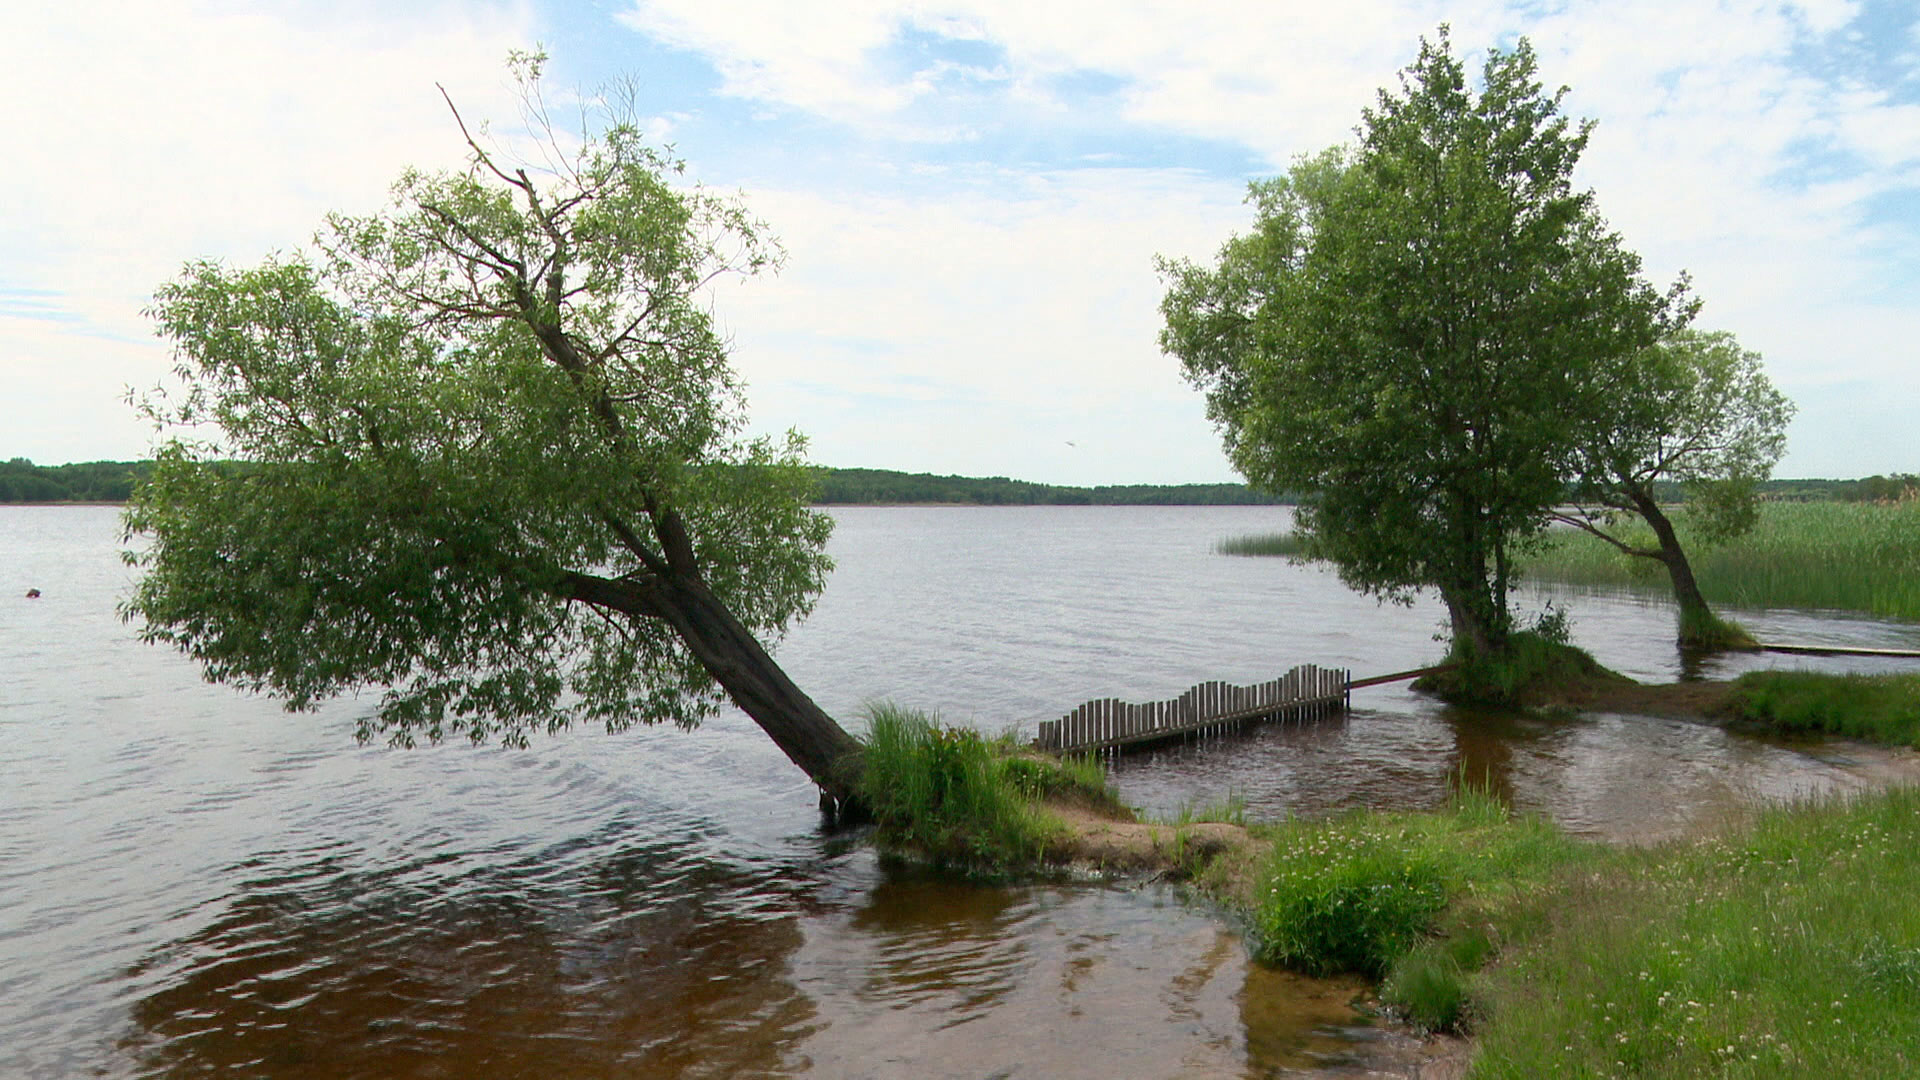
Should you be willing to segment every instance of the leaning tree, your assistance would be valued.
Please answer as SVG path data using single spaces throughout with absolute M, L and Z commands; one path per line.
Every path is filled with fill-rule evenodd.
M 777 266 L 780 248 L 737 202 L 677 183 L 679 168 L 616 115 L 573 137 L 555 135 L 538 91 L 539 55 L 515 61 L 543 153 L 539 168 L 472 134 L 454 111 L 470 160 L 456 173 L 405 173 L 384 213 L 329 218 L 312 255 L 281 256 L 244 270 L 198 261 L 158 291 L 151 313 L 174 347 L 181 389 L 149 395 L 140 406 L 164 433 L 153 475 L 128 505 L 126 528 L 151 540 L 129 557 L 144 573 L 125 610 L 148 640 L 171 643 L 200 661 L 207 679 L 274 693 L 295 709 L 361 686 L 386 688 L 358 734 L 405 744 L 457 734 L 524 745 L 530 731 L 592 720 L 610 729 L 669 720 L 691 727 L 729 698 L 820 786 L 830 809 L 850 797 L 856 741 L 792 682 L 761 645 L 808 611 L 831 565 L 824 551 L 831 520 L 807 508 L 812 485 L 800 436 L 746 438 L 743 394 L 706 304 L 710 282 Z
M 1674 521 L 1660 502 L 1658 484 L 1675 484 L 1684 495 L 1685 520 L 1699 538 L 1715 543 L 1750 531 L 1757 519 L 1759 490 L 1785 450 L 1785 429 L 1795 409 L 1767 378 L 1759 353 L 1742 348 L 1731 333 L 1686 330 L 1654 345 L 1618 358 L 1590 388 L 1591 405 L 1579 411 L 1590 420 L 1589 434 L 1580 441 L 1573 505 L 1555 513 L 1558 520 L 1595 536 L 1628 555 L 1660 563 L 1669 575 L 1679 613 L 1679 643 L 1687 646 L 1722 647 L 1752 644 L 1745 633 L 1715 616 L 1700 591 Z M 1624 527 L 1637 517 L 1654 535 L 1649 546 Z
M 1600 220 L 1591 193 L 1574 189 L 1571 176 L 1590 132 L 1560 114 L 1563 94 L 1543 92 L 1530 45 L 1490 51 L 1475 89 L 1443 30 L 1363 118 L 1358 146 L 1302 160 L 1286 176 L 1252 186 L 1256 230 L 1228 242 L 1214 266 L 1164 260 L 1163 344 L 1204 392 L 1237 468 L 1259 487 L 1308 492 L 1298 520 L 1312 552 L 1331 561 L 1349 585 L 1393 598 L 1434 587 L 1448 606 L 1456 649 L 1474 653 L 1502 650 L 1512 623 L 1508 602 L 1516 550 L 1545 527 L 1586 427 L 1572 413 L 1604 365 L 1677 329 L 1693 314 L 1681 285 L 1663 295 L 1641 279 L 1639 261 Z

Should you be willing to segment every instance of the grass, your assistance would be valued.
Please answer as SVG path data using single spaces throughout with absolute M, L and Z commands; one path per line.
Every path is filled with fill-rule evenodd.
M 1037 804 L 1046 799 L 1077 801 L 1095 807 L 1118 806 L 1101 764 L 1090 759 L 1055 760 L 1021 757 L 1012 737 L 991 740 L 970 729 L 943 727 L 929 714 L 888 704 L 869 707 L 869 730 L 864 743 L 859 791 L 871 809 L 884 845 L 921 854 L 937 864 L 991 871 L 1041 863 L 1065 827 Z
M 1519 909 L 1532 907 L 1560 868 L 1588 857 L 1589 850 L 1537 816 L 1515 817 L 1494 796 L 1468 787 L 1441 814 L 1356 812 L 1321 822 L 1291 821 L 1270 829 L 1272 848 L 1253 883 L 1249 918 L 1254 956 L 1264 962 L 1319 976 L 1349 972 L 1386 979 L 1385 998 L 1424 1027 L 1449 1029 L 1460 1021 L 1466 998 L 1466 976 L 1490 954 L 1501 932 L 1490 927 L 1526 925 Z
M 1747 673 L 1735 681 L 1728 705 L 1733 719 L 1785 733 L 1827 733 L 1893 745 L 1920 746 L 1920 674 L 1840 675 L 1793 671 L 1765 671 Z
M 1382 1001 L 1420 1027 L 1471 1031 L 1479 1041 L 1470 1077 L 1860 1077 L 1920 1075 L 1920 904 L 1920 788 L 1765 811 L 1712 837 L 1641 849 L 1613 849 L 1571 838 L 1543 818 L 1515 815 L 1489 793 L 1464 785 L 1445 810 L 1431 813 L 1352 812 L 1329 819 L 1250 827 L 1263 847 L 1234 856 L 1252 872 L 1235 878 L 1217 857 L 1195 880 L 1243 912 L 1257 959 L 1317 975 L 1354 971 L 1380 980 Z M 1001 869 L 1040 862 L 1063 827 L 1035 806 L 1038 798 L 1113 799 L 1097 762 L 1054 764 L 1020 755 L 1011 741 L 941 727 L 925 714 L 881 705 L 872 710 L 863 791 L 875 809 L 884 838 L 950 865 Z M 1740 680 L 1757 718 L 1787 729 L 1833 731 L 1910 743 L 1920 726 L 1920 676 L 1878 678 L 1761 673 Z M 1230 798 L 1219 805 L 1184 809 L 1175 825 L 1245 817 Z
M 1701 591 L 1711 603 L 1740 607 L 1792 607 L 1857 611 L 1890 618 L 1920 620 L 1920 499 L 1909 498 L 1891 502 L 1774 502 L 1761 505 L 1758 526 L 1748 534 L 1717 546 L 1704 543 L 1689 529 L 1683 510 L 1675 519 Z M 1521 570 L 1536 580 L 1601 588 L 1627 588 L 1666 592 L 1670 587 L 1665 567 L 1655 560 L 1625 555 L 1601 540 L 1573 529 L 1553 530 L 1546 545 L 1523 560 Z M 1305 543 L 1292 532 L 1231 537 L 1216 542 L 1215 552 L 1232 555 L 1304 557 Z M 1651 531 L 1628 530 L 1628 542 L 1647 547 L 1656 546 Z
M 1772 809 L 1712 837 L 1649 848 L 1613 849 L 1573 839 L 1541 819 L 1516 816 L 1484 792 L 1464 790 L 1446 811 L 1431 813 L 1354 812 L 1322 822 L 1289 822 L 1261 831 L 1273 844 L 1247 901 L 1254 953 L 1262 961 L 1320 975 L 1351 971 L 1381 979 L 1381 999 L 1405 1018 L 1427 1029 L 1469 1029 L 1479 1040 L 1471 1077 L 1804 1077 L 1916 1075 L 1920 1065 L 1920 922 L 1920 789 L 1897 789 L 1851 800 Z
M 1920 1068 L 1920 907 L 1911 902 L 1920 884 L 1920 793 L 1909 788 L 1860 798 L 1848 803 L 1775 810 L 1725 837 L 1640 851 L 1610 852 L 1604 862 L 1570 878 L 1557 895 L 1547 929 L 1486 973 L 1478 989 L 1488 1012 L 1471 1076 L 1480 1078 L 1583 1077 L 1764 1077 L 1911 1076 Z
M 1555 632 L 1517 631 L 1509 635 L 1507 649 L 1499 654 L 1472 656 L 1453 655 L 1449 659 L 1460 663 L 1451 670 L 1421 677 L 1412 684 L 1414 689 L 1432 693 L 1448 702 L 1496 707 L 1524 707 L 1545 699 L 1555 699 L 1568 688 L 1598 681 L 1621 681 L 1625 678 L 1601 666 L 1589 653 L 1565 643 L 1564 619 Z
M 1245 799 L 1236 793 L 1230 791 L 1224 797 L 1210 801 L 1183 803 L 1176 813 L 1163 822 L 1176 828 L 1199 823 L 1222 823 L 1244 827 L 1248 824 Z
M 1277 556 L 1300 557 L 1305 555 L 1305 543 L 1295 532 L 1252 534 L 1226 538 L 1215 542 L 1214 551 L 1219 554 L 1246 556 Z
M 1744 607 L 1791 607 L 1848 610 L 1901 619 L 1920 620 L 1920 498 L 1874 503 L 1813 502 L 1763 504 L 1758 526 L 1747 535 L 1713 547 L 1694 539 L 1681 514 L 1678 525 L 1701 591 L 1712 603 Z M 1594 587 L 1666 589 L 1666 569 L 1654 560 L 1624 555 L 1596 538 L 1570 530 L 1558 530 L 1547 547 L 1523 562 L 1522 570 L 1534 579 Z M 1631 540 L 1652 547 L 1650 532 Z
M 1751 634 L 1737 623 L 1723 618 L 1709 610 L 1700 610 L 1684 605 L 1680 611 L 1679 643 L 1682 647 L 1713 651 L 1746 650 L 1758 648 L 1758 644 Z

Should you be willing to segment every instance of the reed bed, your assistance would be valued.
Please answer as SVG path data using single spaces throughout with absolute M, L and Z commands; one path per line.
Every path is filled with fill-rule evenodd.
M 1764 504 L 1755 530 L 1719 546 L 1706 544 L 1688 530 L 1683 511 L 1677 523 L 1702 593 L 1714 604 L 1742 607 L 1783 607 L 1846 610 L 1899 619 L 1920 620 L 1920 498 L 1871 503 L 1820 502 Z M 1556 530 L 1543 548 L 1523 562 L 1524 573 L 1537 580 L 1592 587 L 1664 590 L 1669 586 L 1665 568 L 1654 560 L 1627 556 L 1594 537 L 1572 530 Z M 1630 542 L 1654 547 L 1652 535 L 1643 528 L 1629 537 Z
M 1241 556 L 1275 556 L 1298 557 L 1305 554 L 1305 543 L 1298 534 L 1292 532 L 1251 534 L 1225 538 L 1215 542 L 1214 553 Z

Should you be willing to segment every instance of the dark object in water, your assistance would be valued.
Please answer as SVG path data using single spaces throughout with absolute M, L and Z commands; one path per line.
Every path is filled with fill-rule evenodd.
M 25 595 L 29 599 L 39 598 L 41 595 L 41 591 L 37 588 L 29 588 Z

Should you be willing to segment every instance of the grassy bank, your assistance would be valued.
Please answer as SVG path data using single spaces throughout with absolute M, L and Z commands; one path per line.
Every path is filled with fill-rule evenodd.
M 1477 1041 L 1471 1077 L 1802 1077 L 1914 1075 L 1920 1063 L 1920 918 L 1920 791 L 1911 789 L 1765 811 L 1712 837 L 1642 849 L 1617 849 L 1575 839 L 1540 818 L 1515 814 L 1486 793 L 1464 789 L 1443 812 L 1354 812 L 1323 820 L 1240 827 L 1245 812 L 1231 803 L 1188 811 L 1174 824 L 1143 825 L 1116 804 L 1098 762 L 1057 762 L 1025 755 L 1012 741 L 941 728 L 921 714 L 885 706 L 873 711 L 864 789 L 879 819 L 882 845 L 972 869 L 1019 870 L 1102 849 L 1085 835 L 1123 829 L 1146 838 L 1161 870 L 1193 877 L 1197 888 L 1240 913 L 1258 960 L 1315 975 L 1358 973 L 1379 981 L 1381 1001 L 1417 1026 L 1468 1031 Z M 1920 680 L 1828 680 L 1813 684 L 1846 717 L 1907 710 L 1920 695 Z M 1782 703 L 1797 686 L 1759 680 L 1786 726 L 1834 730 L 1829 720 L 1802 721 Z
M 1442 813 L 1352 813 L 1324 821 L 1292 821 L 1253 830 L 1268 851 L 1249 881 L 1234 883 L 1211 879 L 1208 884 L 1246 909 L 1254 955 L 1263 962 L 1319 976 L 1354 972 L 1384 981 L 1383 998 L 1417 1023 L 1432 1028 L 1454 1028 L 1468 1004 L 1468 978 L 1495 950 L 1538 921 L 1549 890 L 1563 869 L 1594 857 L 1594 850 L 1572 840 L 1541 818 L 1513 815 L 1495 798 L 1468 788 Z
M 1833 734 L 1890 745 L 1920 746 L 1920 675 L 1839 675 L 1792 671 L 1751 672 L 1735 680 L 1726 707 L 1730 719 L 1782 733 L 1818 733 Z
M 1691 536 L 1681 514 L 1681 536 L 1703 594 L 1715 604 L 1754 607 L 1800 607 L 1859 611 L 1887 617 L 1920 620 L 1920 498 L 1888 503 L 1770 503 L 1762 506 L 1759 523 L 1752 533 L 1718 546 L 1707 546 Z M 1669 587 L 1664 568 L 1653 560 L 1627 556 L 1596 538 L 1570 530 L 1558 530 L 1548 546 L 1522 563 L 1523 572 L 1537 580 L 1601 587 L 1641 587 L 1660 591 Z M 1653 546 L 1650 532 L 1633 542 Z
M 1839 804 L 1774 811 L 1720 838 L 1641 851 L 1616 851 L 1565 879 L 1546 908 L 1548 920 L 1532 940 L 1510 951 L 1475 984 L 1475 1001 L 1485 1015 L 1472 1076 L 1490 1078 L 1554 1076 L 1763 1077 L 1910 1076 L 1920 1069 L 1920 911 L 1911 901 L 1920 885 L 1920 793 L 1902 789 Z
M 1479 1043 L 1469 1077 L 1802 1077 L 1914 1075 L 1920 1064 L 1920 907 L 1911 903 L 1920 883 L 1920 791 L 1896 790 L 1847 802 L 1772 810 L 1717 837 L 1644 849 L 1614 849 L 1571 839 L 1543 820 L 1511 815 L 1487 796 L 1468 792 L 1443 813 L 1359 813 L 1254 830 L 1270 847 L 1250 884 L 1210 883 L 1244 910 L 1258 958 L 1311 974 L 1359 972 L 1381 980 L 1381 1000 L 1417 1025 L 1468 1030 Z

